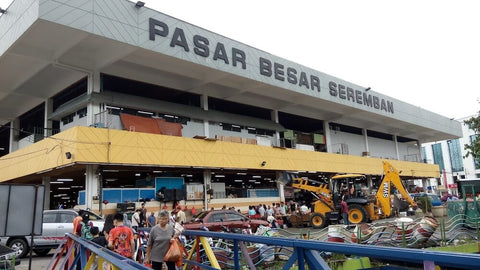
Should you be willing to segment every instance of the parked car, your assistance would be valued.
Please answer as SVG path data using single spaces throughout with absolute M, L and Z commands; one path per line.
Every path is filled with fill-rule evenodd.
M 418 198 L 424 196 L 428 196 L 431 202 L 432 202 L 432 206 L 440 206 L 444 204 L 444 202 L 442 201 L 440 196 L 436 194 L 428 193 L 414 193 L 410 194 L 412 198 L 413 198 L 416 202 Z
M 268 226 L 268 222 L 264 220 L 256 219 L 251 219 L 244 215 L 236 211 L 232 210 L 212 210 L 201 212 L 194 217 L 191 222 L 187 222 L 183 227 L 187 230 L 199 230 L 204 227 L 211 231 L 222 231 L 225 227 L 232 231 L 236 229 L 247 229 L 251 228 L 252 232 L 255 232 L 260 225 Z
M 78 211 L 69 209 L 59 209 L 57 210 L 46 210 L 43 212 L 42 235 L 36 236 L 33 237 L 33 251 L 38 255 L 45 255 L 49 253 L 52 248 L 56 248 L 60 244 L 66 233 L 73 233 L 73 219 L 78 215 Z M 13 249 L 16 253 L 18 257 L 24 257 L 28 254 L 30 247 L 30 237 L 26 236 L 11 236 L 9 237 L 0 237 L 0 242 Z M 85 211 L 89 214 L 89 218 L 93 225 L 98 227 L 103 231 L 104 219 L 91 211 Z
M 6 270 L 15 269 L 15 266 L 20 265 L 21 262 L 20 259 L 16 258 L 16 255 L 15 251 L 1 244 L 0 245 L 0 270 Z

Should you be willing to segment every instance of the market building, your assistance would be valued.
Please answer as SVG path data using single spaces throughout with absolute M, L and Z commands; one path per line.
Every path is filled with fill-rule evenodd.
M 336 173 L 363 173 L 377 180 L 382 174 L 382 160 L 387 159 L 400 170 L 403 179 L 420 179 L 439 178 L 438 165 L 423 163 L 421 143 L 453 139 L 462 137 L 461 123 L 390 97 L 369 88 L 320 72 L 201 28 L 133 2 L 121 0 L 113 1 L 89 0 L 81 1 L 15 0 L 0 18 L 0 165 L 0 183 L 42 183 L 50 193 L 45 202 L 47 208 L 59 204 L 78 205 L 100 211 L 115 209 L 115 203 L 144 199 L 152 207 L 159 204 L 159 190 L 167 203 L 176 200 L 189 207 L 203 208 L 218 207 L 227 204 L 240 207 L 261 203 L 279 202 L 291 198 L 291 192 L 276 181 L 286 171 L 298 171 L 300 175 L 322 180 Z

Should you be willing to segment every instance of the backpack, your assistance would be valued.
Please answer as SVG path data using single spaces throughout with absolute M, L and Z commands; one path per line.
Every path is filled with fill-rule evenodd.
M 94 239 L 93 238 L 93 236 L 90 231 L 91 226 L 87 223 L 83 223 L 82 221 L 81 234 L 81 238 L 88 240 Z

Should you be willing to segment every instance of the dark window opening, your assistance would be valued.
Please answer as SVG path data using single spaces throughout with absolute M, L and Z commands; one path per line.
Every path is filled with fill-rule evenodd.
M 52 102 L 53 112 L 55 112 L 60 106 L 73 99 L 87 93 L 87 83 L 88 81 L 86 77 L 79 81 L 69 86 L 64 90 L 59 93 L 52 98 Z
M 78 114 L 79 118 L 83 118 L 83 117 L 87 116 L 87 107 L 83 108 L 77 111 L 77 116 Z
M 208 106 L 209 110 L 213 110 L 230 113 L 240 115 L 248 116 L 262 119 L 271 120 L 271 114 L 270 110 L 244 104 L 223 100 L 211 97 L 208 97 Z
M 283 112 L 279 112 L 279 123 L 287 129 L 303 132 L 311 133 L 312 132 L 319 133 L 323 133 L 323 121 L 306 117 L 304 117 Z
M 242 128 L 243 127 L 238 125 L 225 123 L 220 123 L 220 124 L 222 127 L 222 129 L 228 131 L 241 132 Z
M 102 86 L 102 91 L 108 91 L 126 94 L 136 96 L 165 101 L 180 104 L 198 107 L 200 107 L 200 95 L 186 92 L 143 82 L 131 80 L 106 74 L 101 74 Z
M 180 123 L 184 125 L 185 125 L 192 120 L 188 117 L 179 116 L 175 115 L 167 114 L 159 114 L 159 116 L 163 118 L 165 121 L 173 123 Z
M 63 117 L 62 118 L 61 120 L 63 125 L 66 125 L 74 121 L 75 113 L 72 113 L 68 115 Z
M 397 136 L 397 142 L 401 143 L 412 142 L 416 142 L 417 140 L 405 137 L 399 136 Z
M 381 139 L 392 141 L 393 141 L 393 135 L 380 132 L 369 130 L 367 130 L 367 136 L 370 137 Z
M 363 134 L 361 128 L 354 127 L 340 124 L 334 123 L 330 123 L 330 128 L 333 132 L 338 131 L 354 134 L 361 135 Z
M 10 143 L 9 144 L 10 138 L 10 123 L 6 123 L 8 124 L 2 125 L 0 127 L 0 156 L 3 156 L 9 153 L 9 149 Z
M 44 102 L 19 117 L 20 125 L 19 139 L 22 139 L 29 136 L 29 135 L 36 134 L 43 136 L 44 124 L 45 111 Z
M 270 136 L 274 136 L 275 132 L 276 131 L 265 129 L 263 129 L 251 127 L 247 127 L 248 133 L 250 134 L 263 135 Z

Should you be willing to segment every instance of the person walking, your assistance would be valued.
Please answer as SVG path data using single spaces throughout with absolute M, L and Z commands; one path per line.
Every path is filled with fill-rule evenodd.
M 154 214 L 154 212 L 151 212 L 150 216 L 147 218 L 148 226 L 148 227 L 152 227 L 151 228 L 155 226 L 156 224 L 156 218 Z
M 147 210 L 145 202 L 143 202 L 141 203 L 140 216 L 140 220 L 139 227 L 146 227 L 147 225 Z
M 176 270 L 175 262 L 164 262 L 164 258 L 172 242 L 175 241 L 174 236 L 174 230 L 173 226 L 169 224 L 169 215 L 168 211 L 164 210 L 159 213 L 159 220 L 158 224 L 151 229 L 147 245 L 146 257 L 145 258 L 145 263 L 151 263 L 154 270 L 162 270 L 163 264 L 164 263 L 166 264 L 168 270 Z
M 344 197 L 342 197 L 341 200 L 341 211 L 343 222 L 344 224 L 348 226 L 349 225 L 348 210 L 348 206 L 345 200 L 344 201 Z
M 177 206 L 176 222 L 180 223 L 180 225 L 184 225 L 182 224 L 186 223 L 186 215 L 184 211 L 183 211 L 181 206 Z
M 132 215 L 131 222 L 131 227 L 136 231 L 138 231 L 138 227 L 140 226 L 141 221 L 140 212 L 141 214 L 141 209 L 136 209 L 135 213 Z
M 123 216 L 120 212 L 114 215 L 114 222 L 115 228 L 111 229 L 108 240 L 108 248 L 121 255 L 127 258 L 133 259 L 135 246 L 133 234 L 132 229 L 128 227 L 123 224 Z

